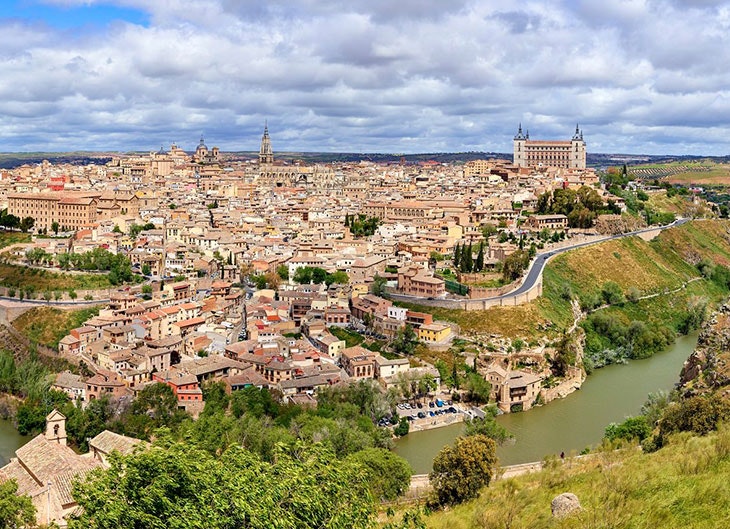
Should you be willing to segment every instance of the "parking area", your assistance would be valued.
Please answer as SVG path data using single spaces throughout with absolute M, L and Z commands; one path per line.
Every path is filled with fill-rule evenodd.
M 405 417 L 410 423 L 411 430 L 415 431 L 428 429 L 463 421 L 466 413 L 460 404 L 439 399 L 435 399 L 422 403 L 413 404 L 409 403 L 402 403 L 397 406 L 397 412 L 399 417 Z

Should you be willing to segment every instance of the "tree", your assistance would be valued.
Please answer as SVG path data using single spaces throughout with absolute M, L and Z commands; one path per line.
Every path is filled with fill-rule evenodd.
M 652 428 L 649 423 L 646 417 L 642 416 L 628 417 L 622 424 L 612 423 L 606 427 L 604 437 L 612 441 L 622 440 L 629 441 L 635 440 L 642 441 L 651 435 Z
M 509 282 L 513 281 L 520 277 L 520 276 L 529 263 L 529 252 L 522 250 L 517 250 L 505 258 L 502 268 L 502 272 L 504 281 Z
M 632 303 L 636 303 L 640 300 L 641 296 L 641 291 L 636 287 L 632 286 L 627 290 L 626 297 L 627 300 Z
M 32 229 L 35 224 L 35 219 L 31 217 L 27 216 L 29 217 L 25 217 L 20 221 L 19 226 L 22 232 L 25 233 Z
M 458 242 L 454 246 L 452 262 L 453 260 L 453 266 L 458 269 L 460 265 L 461 255 L 461 248 Z
M 26 495 L 17 495 L 18 485 L 16 479 L 0 482 L 0 527 L 11 529 L 33 526 L 36 520 L 36 510 L 32 503 L 31 498 Z
M 384 297 L 387 295 L 386 289 L 387 283 L 387 279 L 384 278 L 376 274 L 373 281 L 371 288 L 371 293 L 377 296 Z
M 320 284 L 325 283 L 328 274 L 325 270 L 319 267 L 313 267 L 312 270 L 312 282 L 315 284 Z
M 489 485 L 494 475 L 497 462 L 495 441 L 484 435 L 479 434 L 471 436 L 458 438 L 453 446 L 446 446 L 438 453 L 433 462 L 433 470 L 428 476 L 436 494 L 438 505 L 455 505 L 476 497 L 482 487 Z
M 282 280 L 287 281 L 289 278 L 289 269 L 287 265 L 284 264 L 277 266 L 276 271 L 277 274 Z
M 296 269 L 295 273 L 293 278 L 296 283 L 301 284 L 308 284 L 312 282 L 313 272 L 313 268 L 306 266 L 304 267 L 300 267 Z
M 145 263 L 142 267 L 141 270 L 142 274 L 146 276 L 149 276 L 151 273 L 151 269 L 149 265 Z
M 406 417 L 401 417 L 398 424 L 394 429 L 393 434 L 399 437 L 402 437 L 408 434 L 410 426 Z
M 467 419 L 465 422 L 465 433 L 467 436 L 478 435 L 484 435 L 494 440 L 499 446 L 509 439 L 513 437 L 503 426 L 496 422 L 494 415 L 491 411 L 484 419 L 479 418 Z M 493 408 L 487 408 L 491 410 Z
M 480 243 L 478 252 L 474 268 L 475 271 L 480 272 L 484 269 L 484 247 L 483 243 Z
M 468 273 L 472 272 L 473 266 L 472 243 L 470 242 L 466 249 L 462 251 L 461 259 L 459 268 L 461 272 Z
M 82 509 L 69 523 L 70 529 L 124 529 L 161 527 L 223 529 L 261 529 L 268 528 L 295 529 L 307 527 L 368 527 L 373 524 L 374 506 L 367 484 L 358 466 L 338 461 L 332 452 L 319 445 L 307 447 L 298 442 L 287 448 L 280 446 L 276 448 L 271 462 L 264 461 L 257 455 L 239 446 L 231 446 L 219 458 L 189 442 L 172 442 L 164 438 L 149 449 L 126 456 L 114 454 L 109 458 L 110 468 L 93 470 L 84 482 L 75 484 L 73 494 Z
M 358 465 L 362 470 L 371 493 L 373 499 L 383 501 L 393 501 L 403 494 L 410 486 L 412 469 L 406 460 L 389 450 L 378 448 L 369 448 L 350 455 L 344 461 Z
M 332 284 L 347 284 L 349 281 L 349 277 L 346 272 L 342 271 L 337 271 L 327 275 L 325 279 L 325 283 L 328 287 Z
M 405 355 L 411 355 L 415 350 L 418 338 L 411 325 L 406 324 L 405 326 L 398 331 L 395 338 L 392 343 L 392 347 L 395 353 Z
M 619 285 L 612 281 L 608 281 L 603 284 L 602 291 L 602 296 L 605 302 L 610 305 L 623 303 L 625 300 L 623 293 Z
M 480 404 L 488 403 L 491 390 L 491 385 L 484 377 L 477 373 L 473 372 L 467 376 L 466 384 L 465 387 L 467 391 L 466 396 L 466 400 Z
M 126 433 L 142 439 L 149 439 L 153 431 L 161 427 L 172 427 L 180 424 L 187 414 L 178 408 L 177 398 L 170 387 L 166 384 L 159 382 L 144 388 L 130 406 L 129 411 L 123 418 Z
M 495 235 L 497 232 L 497 228 L 494 224 L 486 223 L 481 226 L 481 231 L 484 238 L 487 239 L 491 236 Z
M 549 360 L 552 373 L 557 377 L 565 377 L 570 367 L 575 365 L 578 355 L 578 346 L 568 333 L 564 333 L 562 337 L 555 347 L 556 351 L 552 359 Z
M 55 235 L 56 234 L 57 235 L 59 231 L 60 227 L 59 223 L 57 221 L 53 221 L 51 225 L 51 228 Z

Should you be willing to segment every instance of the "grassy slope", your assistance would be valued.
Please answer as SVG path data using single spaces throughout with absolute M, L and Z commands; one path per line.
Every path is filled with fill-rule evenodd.
M 690 201 L 684 196 L 680 195 L 676 195 L 672 197 L 668 197 L 666 191 L 659 192 L 653 192 L 649 194 L 648 207 L 655 211 L 661 211 L 673 213 L 676 215 L 684 216 L 685 213 L 690 205 Z
M 494 333 L 513 338 L 532 338 L 544 333 L 545 328 L 557 335 L 572 323 L 571 305 L 560 296 L 566 284 L 577 296 L 592 291 L 599 291 L 606 281 L 614 281 L 625 291 L 634 286 L 644 295 L 663 292 L 681 287 L 688 280 L 701 277 L 693 265 L 703 257 L 709 257 L 717 263 L 730 265 L 730 221 L 695 221 L 664 232 L 653 241 L 647 242 L 635 237 L 611 241 L 580 249 L 558 256 L 549 263 L 544 273 L 543 296 L 532 303 L 515 307 L 502 307 L 481 311 L 467 311 L 439 309 L 407 304 L 403 305 L 434 314 L 435 318 L 457 322 L 465 334 L 472 332 Z M 724 292 L 703 279 L 692 283 L 684 291 L 610 309 L 623 312 L 628 318 L 645 320 L 657 318 L 661 321 L 677 321 L 690 295 L 705 296 L 712 300 L 720 300 Z
M 555 463 L 539 473 L 497 482 L 484 490 L 480 498 L 447 512 L 438 512 L 427 518 L 427 527 L 435 529 L 498 528 L 508 527 L 519 528 L 537 527 L 542 528 L 716 528 L 727 527 L 727 517 L 730 510 L 730 482 L 726 479 L 730 469 L 730 430 L 704 437 L 695 437 L 685 434 L 672 437 L 670 445 L 650 455 L 633 449 L 600 453 L 581 462 Z M 563 520 L 552 519 L 550 501 L 563 491 L 577 494 L 583 509 L 581 513 Z
M 59 340 L 68 334 L 70 330 L 81 325 L 85 321 L 99 312 L 99 307 L 94 307 L 77 310 L 63 310 L 51 307 L 36 307 L 24 313 L 12 323 L 13 327 L 26 336 L 33 342 L 57 349 Z
M 15 288 L 25 288 L 31 286 L 38 292 L 75 289 L 84 290 L 104 289 L 112 286 L 106 273 L 92 274 L 70 274 L 55 272 L 43 269 L 29 268 L 24 266 L 8 264 L 0 264 L 0 285 Z

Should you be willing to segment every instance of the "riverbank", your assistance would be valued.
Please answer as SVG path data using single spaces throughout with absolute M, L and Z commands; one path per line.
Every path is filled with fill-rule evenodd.
M 638 414 L 649 393 L 661 390 L 668 391 L 674 387 L 685 360 L 690 356 L 697 342 L 697 334 L 679 337 L 673 346 L 647 359 L 631 361 L 627 364 L 610 365 L 594 372 L 579 390 L 546 406 L 540 406 L 526 412 L 500 415 L 495 419 L 515 437 L 514 441 L 498 448 L 497 454 L 501 465 L 512 465 L 540 461 L 548 455 L 557 455 L 563 452 L 569 455 L 577 455 L 587 447 L 599 443 L 606 427 L 612 422 L 622 422 L 626 416 Z M 453 442 L 463 431 L 463 423 L 457 423 L 426 431 L 415 431 L 395 442 L 395 452 L 408 460 L 416 474 L 427 474 L 431 469 L 432 460 L 442 447 Z

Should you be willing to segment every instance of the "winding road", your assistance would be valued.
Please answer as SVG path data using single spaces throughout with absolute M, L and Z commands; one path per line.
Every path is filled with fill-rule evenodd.
M 502 295 L 488 298 L 469 298 L 469 302 L 500 302 L 513 299 L 526 293 L 533 289 L 541 278 L 545 265 L 553 256 L 579 248 L 621 238 L 639 235 L 655 231 L 661 231 L 687 223 L 689 219 L 681 218 L 669 224 L 661 226 L 654 226 L 622 234 L 605 237 L 598 240 L 587 241 L 537 254 L 530 264 L 521 284 L 518 288 Z M 421 303 L 431 306 L 451 306 L 457 299 L 430 299 L 422 297 L 398 294 L 391 294 L 392 299 Z

